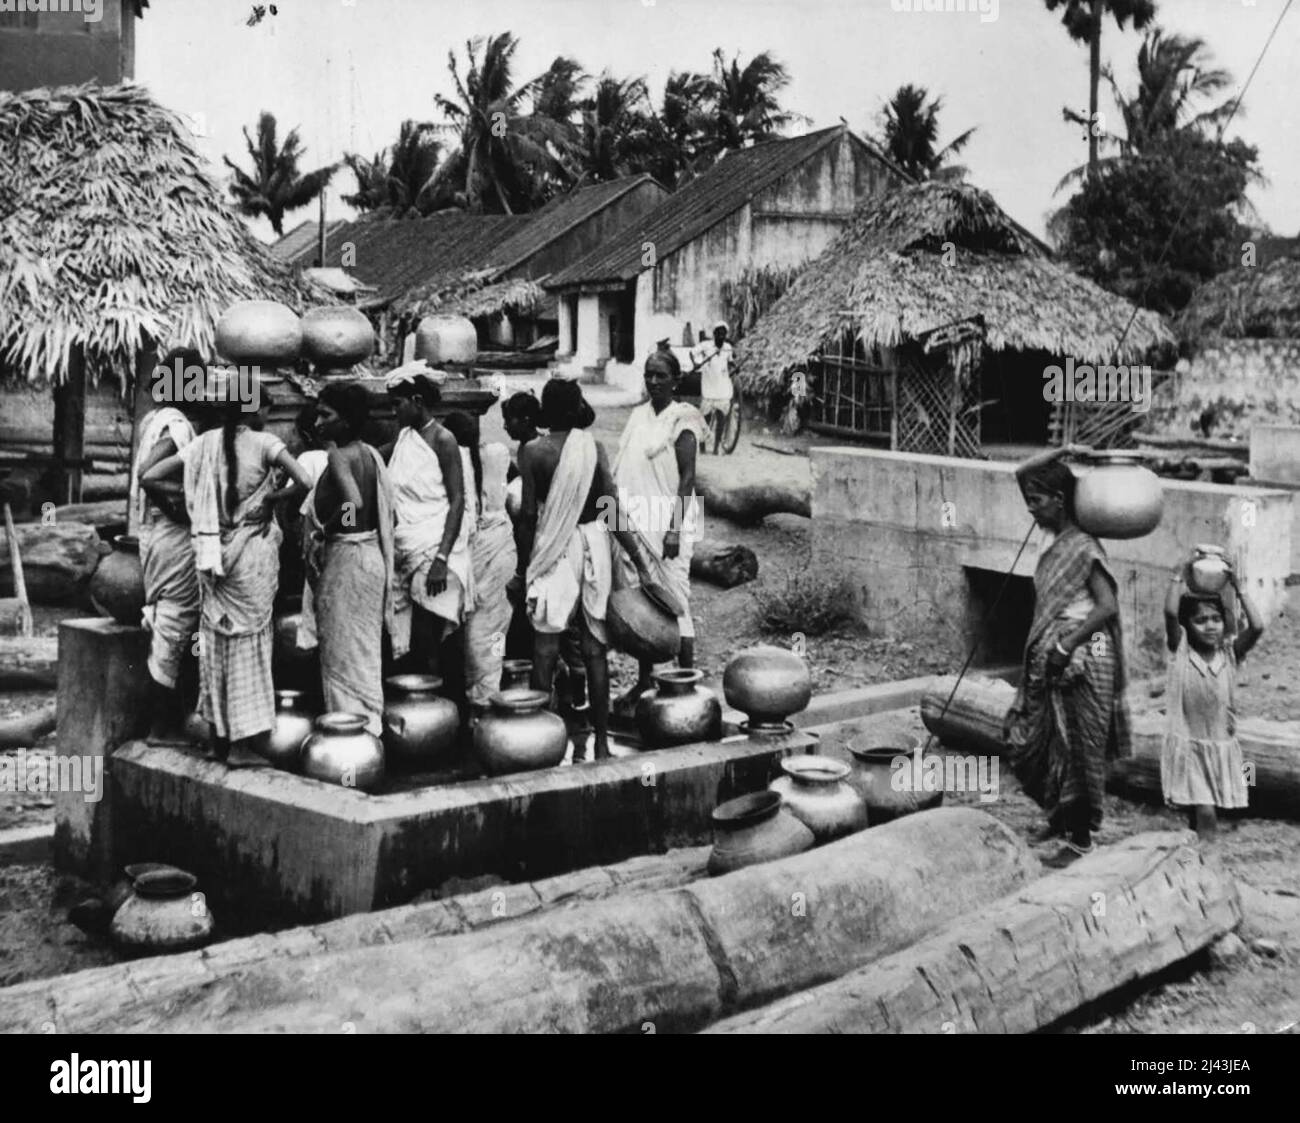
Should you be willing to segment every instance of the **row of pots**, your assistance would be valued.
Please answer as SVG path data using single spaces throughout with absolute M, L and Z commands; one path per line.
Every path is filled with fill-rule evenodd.
M 300 317 L 285 304 L 267 300 L 249 300 L 233 304 L 218 320 L 215 336 L 216 350 L 223 359 L 236 364 L 273 368 L 293 365 L 304 356 L 319 370 L 348 368 L 369 358 L 374 348 L 374 329 L 367 317 L 352 305 L 337 305 L 312 308 Z
M 909 789 L 896 790 L 893 783 L 896 759 L 910 757 L 917 747 L 915 739 L 904 735 L 897 745 L 849 747 L 853 764 L 812 753 L 784 758 L 780 763 L 785 775 L 772 782 L 766 791 L 742 796 L 719 805 L 712 814 L 715 841 L 707 867 L 711 875 L 720 875 L 750 865 L 792 855 L 907 814 L 941 805 L 943 791 L 919 793 Z

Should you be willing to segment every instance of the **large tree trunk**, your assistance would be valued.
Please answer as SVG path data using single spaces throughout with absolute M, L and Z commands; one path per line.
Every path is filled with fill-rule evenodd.
M 754 464 L 751 460 L 741 464 L 724 457 L 701 457 L 697 466 L 697 490 L 703 499 L 705 515 L 725 518 L 743 525 L 753 525 L 769 514 L 788 513 L 811 517 L 811 481 L 806 459 L 784 458 L 777 464 Z
M 728 589 L 755 579 L 758 571 L 758 560 L 753 550 L 743 546 L 722 546 L 716 543 L 699 542 L 691 557 L 690 576 Z
M 20 637 L 0 637 L 0 690 L 18 691 L 52 689 L 57 688 L 58 670 L 58 639 L 53 637 L 24 638 Z
M 36 604 L 57 604 L 72 600 L 82 591 L 101 559 L 111 548 L 99 538 L 93 527 L 83 523 L 61 521 L 56 517 L 54 523 L 34 522 L 16 524 L 15 530 L 21 552 L 29 599 Z M 0 596 L 13 595 L 13 575 L 7 554 L 0 561 Z
M 938 676 L 922 698 L 921 714 L 924 725 L 940 742 L 957 747 L 968 748 L 986 755 L 998 755 L 1003 751 L 1002 729 L 1004 718 L 1015 698 L 1016 690 L 1006 682 L 969 675 L 964 677 L 953 696 L 956 675 Z
M 1243 917 L 1235 883 L 1215 858 L 1188 845 L 1180 833 L 1141 834 L 1106 848 L 953 922 L 918 943 L 836 980 L 716 1024 L 708 1033 L 1029 1033 L 1062 1019 L 1087 1003 L 1175 964 L 1237 926 Z
M 30 1031 L 35 1013 L 61 1031 L 323 1031 L 352 1023 L 358 1032 L 667 1032 L 700 1028 L 722 1015 L 837 976 L 907 945 L 959 914 L 1024 885 L 1038 865 L 1022 842 L 989 815 L 968 808 L 944 808 L 911 816 L 799 855 L 674 889 L 579 905 L 467 935 L 438 936 L 330 954 L 304 932 L 302 939 L 318 950 L 309 963 L 266 957 L 223 969 L 219 948 L 0 989 L 0 1032 Z M 123 1001 L 105 1001 L 111 979 Z M 122 988 L 123 974 L 136 985 Z
M 1238 723 L 1237 734 L 1248 770 L 1249 805 L 1252 812 L 1300 820 L 1300 722 L 1281 722 L 1247 718 Z M 1008 684 L 976 679 L 964 679 L 947 713 L 940 716 L 955 676 L 942 676 L 922 699 L 921 712 L 926 728 L 945 744 L 987 754 L 998 754 L 1005 750 L 1000 731 L 1015 692 Z M 1166 715 L 1153 709 L 1134 714 L 1132 721 L 1132 756 L 1110 763 L 1108 782 L 1113 789 L 1145 799 L 1161 800 L 1160 757 L 1165 731 Z

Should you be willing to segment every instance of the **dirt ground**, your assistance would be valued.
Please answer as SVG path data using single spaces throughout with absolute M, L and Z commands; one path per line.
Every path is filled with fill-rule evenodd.
M 1137 995 L 1125 995 L 1058 1028 L 1073 1032 L 1136 1033 L 1273 1033 L 1300 1020 L 1300 824 L 1242 818 L 1213 845 L 1219 857 L 1238 878 L 1248 915 L 1245 953 L 1228 965 L 1216 965 L 1204 954 Z M 66 909 L 78 898 L 79 886 L 44 866 L 0 867 L 0 986 L 113 961 L 113 953 L 65 921 Z M 956 669 L 948 647 L 916 637 L 884 638 L 856 625 L 846 624 L 805 641 L 817 693 Z M 1275 622 L 1241 671 L 1240 713 L 1282 720 L 1300 718 L 1300 628 L 1290 613 Z M 765 635 L 759 625 L 754 586 L 727 590 L 696 584 L 691 609 L 697 621 L 697 663 L 716 684 L 730 655 L 755 641 L 788 642 L 790 637 Z M 788 572 L 806 567 L 809 554 L 809 520 L 779 514 L 758 527 L 709 526 L 709 537 L 751 547 L 759 557 L 761 583 L 783 583 Z M 1102 845 L 1141 831 L 1183 829 L 1185 821 L 1166 809 L 1108 796 Z M 1007 772 L 997 802 L 980 804 L 976 794 L 950 796 L 950 802 L 977 804 L 1025 836 L 1041 823 L 1040 813 Z M 52 822 L 52 802 L 41 793 L 0 793 L 0 829 Z M 764 469 L 784 463 L 806 472 L 806 461 L 754 446 L 752 427 L 737 452 L 738 462 Z M 612 454 L 628 408 L 602 410 L 595 432 Z M 25 712 L 44 703 L 48 696 L 33 693 L 0 695 L 0 714 Z M 630 683 L 636 671 L 631 660 L 616 654 L 611 665 L 617 691 Z M 812 441 L 758 434 L 762 443 L 804 451 Z M 38 631 L 54 635 L 58 612 L 38 612 Z M 484 437 L 501 437 L 489 418 Z

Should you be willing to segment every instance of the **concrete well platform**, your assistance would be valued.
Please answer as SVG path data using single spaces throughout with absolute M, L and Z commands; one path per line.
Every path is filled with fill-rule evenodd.
M 783 736 L 754 738 L 738 734 L 707 743 L 493 779 L 479 779 L 372 795 L 265 767 L 231 769 L 183 749 L 132 742 L 114 752 L 109 770 L 113 813 L 112 864 L 166 860 L 196 873 L 226 936 L 408 903 L 417 893 L 456 878 L 496 875 L 514 883 L 711 841 L 711 812 L 719 802 L 763 788 L 778 775 L 780 758 L 815 747 L 816 738 L 794 730 Z

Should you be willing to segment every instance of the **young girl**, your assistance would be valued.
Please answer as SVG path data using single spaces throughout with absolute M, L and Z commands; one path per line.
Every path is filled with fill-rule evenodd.
M 1167 595 L 1165 609 L 1168 648 L 1171 653 L 1167 697 L 1167 727 L 1161 759 L 1162 790 L 1168 804 L 1188 810 L 1190 824 L 1204 841 L 1213 837 L 1217 828 L 1216 808 L 1245 808 L 1248 802 L 1241 750 L 1235 735 L 1234 683 L 1237 665 L 1263 634 L 1263 622 L 1249 597 L 1240 589 L 1235 572 L 1229 568 L 1229 581 L 1244 611 L 1248 627 L 1233 639 L 1224 624 L 1229 618 L 1220 595 L 1199 595 L 1185 591 L 1185 566 L 1174 572 Z

